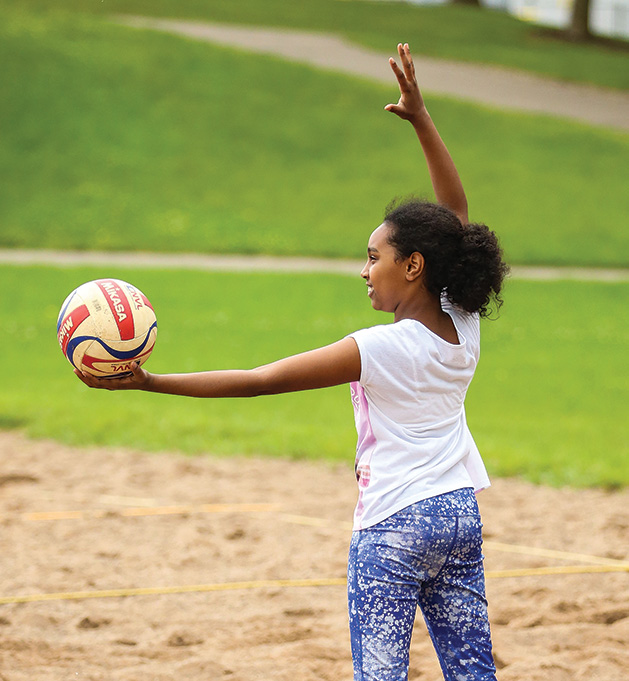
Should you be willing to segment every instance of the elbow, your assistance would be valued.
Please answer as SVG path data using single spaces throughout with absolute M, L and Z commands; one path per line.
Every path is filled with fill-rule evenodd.
M 303 384 L 294 374 L 283 369 L 279 362 L 258 367 L 254 369 L 250 370 L 249 392 L 248 396 L 254 397 L 281 394 L 289 392 L 295 392 L 306 388 Z

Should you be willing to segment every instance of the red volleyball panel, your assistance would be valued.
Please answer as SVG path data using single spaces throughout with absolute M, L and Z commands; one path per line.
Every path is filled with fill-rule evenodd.
M 101 280 L 96 283 L 102 291 L 107 301 L 116 322 L 120 335 L 121 340 L 132 340 L 135 336 L 135 330 L 132 310 L 128 299 L 122 288 L 113 280 Z
M 59 327 L 58 336 L 58 341 L 65 356 L 68 343 L 79 325 L 89 317 L 89 313 L 88 309 L 85 305 L 81 305 L 70 312 L 65 318 Z

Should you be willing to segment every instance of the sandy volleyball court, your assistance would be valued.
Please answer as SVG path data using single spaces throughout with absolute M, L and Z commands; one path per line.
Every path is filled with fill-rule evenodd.
M 343 580 L 355 490 L 350 459 L 346 466 L 254 459 L 191 458 L 95 448 L 75 449 L 0 432 L 0 521 L 1 525 L 0 620 L 0 681 L 215 681 L 350 681 L 351 669 Z M 629 573 L 621 568 L 629 562 L 629 492 L 553 490 L 513 480 L 494 480 L 494 486 L 479 497 L 484 517 L 490 610 L 500 681 L 621 681 L 629 671 Z M 420 616 L 414 639 L 411 679 L 437 681 L 441 677 Z M 305 494 L 301 484 L 306 480 L 312 489 Z

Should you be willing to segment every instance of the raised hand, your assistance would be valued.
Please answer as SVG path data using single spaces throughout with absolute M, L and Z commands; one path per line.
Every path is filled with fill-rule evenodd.
M 405 120 L 415 123 L 419 123 L 419 119 L 426 114 L 426 108 L 416 80 L 415 69 L 408 44 L 399 43 L 397 47 L 402 67 L 401 69 L 393 58 L 389 58 L 390 65 L 397 79 L 400 90 L 400 97 L 397 104 L 389 104 L 385 106 L 385 110 L 390 111 Z
M 400 90 L 400 97 L 397 104 L 387 104 L 384 109 L 411 123 L 420 142 L 426 160 L 437 202 L 447 207 L 457 215 L 463 224 L 467 224 L 468 218 L 467 199 L 455 165 L 426 108 L 424 101 L 416 80 L 415 69 L 408 44 L 398 44 L 398 52 L 402 69 L 392 57 L 389 62 L 398 82 Z

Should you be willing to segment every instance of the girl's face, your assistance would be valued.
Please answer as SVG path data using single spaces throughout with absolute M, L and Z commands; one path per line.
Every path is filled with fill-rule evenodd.
M 395 249 L 388 241 L 390 227 L 383 222 L 372 234 L 369 240 L 367 251 L 368 255 L 367 262 L 360 274 L 366 281 L 369 296 L 373 309 L 389 312 L 395 312 L 403 299 L 408 287 L 407 272 L 407 263 L 405 259 L 397 259 L 397 253 Z

